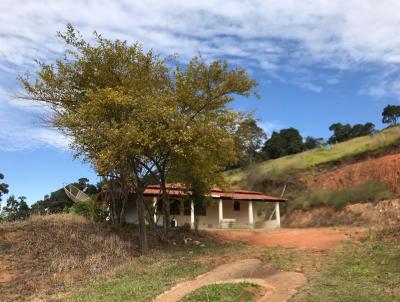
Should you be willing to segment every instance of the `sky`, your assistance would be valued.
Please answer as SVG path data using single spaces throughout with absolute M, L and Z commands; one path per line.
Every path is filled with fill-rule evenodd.
M 152 49 L 162 55 L 177 54 L 180 62 L 184 63 L 199 53 L 205 60 L 224 59 L 234 66 L 244 67 L 258 83 L 259 101 L 254 97 L 237 99 L 233 104 L 234 109 L 253 111 L 267 133 L 287 127 L 295 127 L 305 136 L 330 137 L 328 126 L 335 122 L 352 123 L 373 122 L 380 130 L 382 109 L 388 104 L 398 104 L 400 99 L 400 1 L 394 0 L 365 1 L 345 0 L 280 0 L 173 1 L 73 0 L 1 0 L 0 5 L 0 170 L 10 187 L 10 194 L 27 196 L 28 203 L 32 203 L 69 182 L 85 176 L 93 182 L 98 181 L 96 173 L 79 159 L 75 159 L 68 147 L 68 140 L 54 129 L 46 127 L 42 121 L 46 109 L 31 102 L 18 100 L 14 96 L 22 89 L 16 76 L 37 70 L 36 60 L 51 62 L 62 55 L 63 46 L 56 36 L 57 31 L 64 31 L 67 23 L 73 24 L 87 39 L 91 39 L 94 30 L 111 39 L 119 38 L 131 42 L 141 41 L 145 49 Z

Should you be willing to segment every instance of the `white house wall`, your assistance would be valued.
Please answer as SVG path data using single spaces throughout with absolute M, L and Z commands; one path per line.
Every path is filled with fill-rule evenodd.
M 234 200 L 223 200 L 223 219 L 236 219 L 235 228 L 249 228 L 249 201 L 240 201 L 240 211 L 234 211 Z M 207 216 L 199 216 L 199 228 L 219 228 L 218 200 L 213 200 L 207 207 L 206 212 Z M 253 215 L 254 227 L 259 228 L 274 228 L 278 226 L 275 220 L 266 222 L 262 221 L 261 217 L 258 217 L 255 205 L 253 201 Z M 138 223 L 138 217 L 135 203 L 129 203 L 127 207 L 125 216 L 127 223 Z M 181 215 L 170 215 L 171 217 L 176 219 L 178 226 L 182 226 L 186 223 L 190 224 L 190 215 L 183 215 L 184 210 L 183 206 L 183 202 L 181 202 L 180 211 Z M 162 225 L 163 221 L 161 215 L 157 215 L 159 225 Z M 151 204 L 152 198 L 151 199 L 145 200 Z

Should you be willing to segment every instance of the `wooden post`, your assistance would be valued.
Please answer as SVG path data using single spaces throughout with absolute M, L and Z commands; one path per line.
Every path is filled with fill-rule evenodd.
M 195 224 L 194 217 L 194 203 L 192 199 L 191 202 L 191 227 L 193 230 L 194 226 L 194 222 Z
M 279 202 L 276 202 L 275 205 L 275 212 L 277 224 L 277 227 L 280 228 L 280 211 Z
M 254 223 L 253 208 L 253 201 L 249 201 L 248 205 L 248 209 L 249 223 L 249 227 L 252 228 Z

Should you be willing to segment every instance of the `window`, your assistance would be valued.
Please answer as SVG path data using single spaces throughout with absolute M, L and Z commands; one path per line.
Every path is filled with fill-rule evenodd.
M 238 201 L 234 201 L 234 204 L 233 205 L 234 211 L 240 211 L 240 202 Z
M 172 200 L 170 203 L 170 214 L 173 215 L 180 215 L 180 200 Z

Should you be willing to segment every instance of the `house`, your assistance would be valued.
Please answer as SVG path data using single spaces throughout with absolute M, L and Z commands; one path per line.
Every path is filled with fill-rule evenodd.
M 264 194 L 260 192 L 241 190 L 237 189 L 230 191 L 224 191 L 217 187 L 213 188 L 208 196 L 211 197 L 207 205 L 196 207 L 190 197 L 190 193 L 180 184 L 167 184 L 167 191 L 169 195 L 170 203 L 170 213 L 171 223 L 177 226 L 181 226 L 185 224 L 190 224 L 193 228 L 195 221 L 195 212 L 198 219 L 198 224 L 199 228 L 256 228 L 271 229 L 280 227 L 280 215 L 279 204 L 287 201 L 286 199 Z M 160 187 L 157 185 L 152 185 L 147 187 L 144 193 L 145 201 L 154 210 L 154 220 L 157 225 L 162 225 L 162 209 Z M 130 203 L 126 210 L 126 221 L 129 223 L 137 223 L 137 213 L 135 203 Z M 265 203 L 272 204 L 273 211 L 268 215 L 265 213 L 257 213 L 255 205 L 259 203 Z

